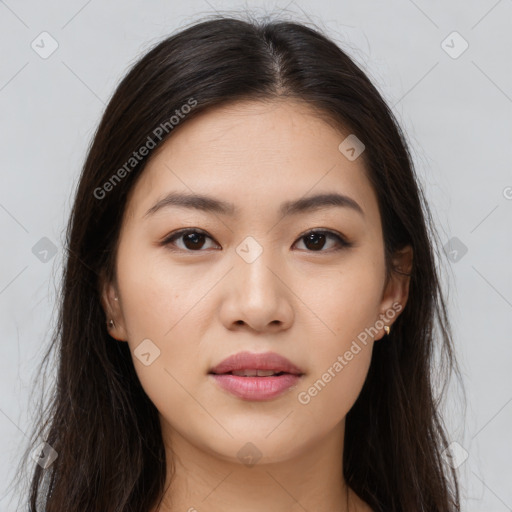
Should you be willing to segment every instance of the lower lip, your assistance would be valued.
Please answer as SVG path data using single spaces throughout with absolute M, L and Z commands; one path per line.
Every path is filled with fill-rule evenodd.
M 297 375 L 289 374 L 283 374 L 279 376 L 259 377 L 245 377 L 228 374 L 210 374 L 215 380 L 219 386 L 236 396 L 243 399 L 248 400 L 260 401 L 274 398 L 280 395 L 292 387 L 298 384 L 301 377 Z

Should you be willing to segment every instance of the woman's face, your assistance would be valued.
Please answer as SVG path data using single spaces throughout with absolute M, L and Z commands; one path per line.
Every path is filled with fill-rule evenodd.
M 164 437 L 176 434 L 197 448 L 227 460 L 242 462 L 261 457 L 260 462 L 281 461 L 308 450 L 327 437 L 342 439 L 345 416 L 359 395 L 369 368 L 373 343 L 384 336 L 383 325 L 391 325 L 407 301 L 407 282 L 397 277 L 385 284 L 384 248 L 377 199 L 365 174 L 362 157 L 353 159 L 362 146 L 355 146 L 355 152 L 340 144 L 351 133 L 342 133 L 318 118 L 303 104 L 285 101 L 269 103 L 244 102 L 206 112 L 184 123 L 153 156 L 130 195 L 124 217 L 117 254 L 116 281 L 103 288 L 103 304 L 117 325 L 109 331 L 113 337 L 128 342 L 141 385 L 160 413 Z M 301 375 L 259 376 L 214 375 L 209 372 L 223 360 L 242 351 L 252 354 L 275 353 L 289 360 Z M 240 363 L 245 369 L 266 365 L 261 361 Z M 284 370 L 270 357 L 267 367 Z

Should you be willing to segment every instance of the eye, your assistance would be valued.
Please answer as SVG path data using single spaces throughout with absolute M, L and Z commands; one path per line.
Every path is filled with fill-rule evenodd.
M 335 240 L 335 244 L 334 251 L 340 250 L 346 248 L 352 247 L 353 243 L 347 241 L 341 234 L 328 230 L 313 230 L 300 237 L 299 241 L 305 240 L 304 245 L 310 250 L 307 252 L 332 252 L 330 251 L 324 251 L 320 250 L 325 246 L 326 239 L 330 238 Z
M 175 245 L 175 241 L 178 240 L 183 239 L 184 247 L 177 247 L 179 249 L 191 252 L 198 252 L 198 250 L 204 247 L 204 243 L 205 239 L 214 240 L 201 230 L 195 229 L 185 229 L 173 233 L 162 242 L 162 245 L 168 246 Z
M 201 249 L 205 248 L 205 240 L 208 239 L 213 241 L 213 239 L 203 231 L 198 229 L 184 229 L 173 233 L 162 242 L 162 245 L 169 246 L 175 245 L 178 250 L 183 250 L 187 252 L 201 252 Z M 333 251 L 340 250 L 346 248 L 352 247 L 353 243 L 347 241 L 341 234 L 328 230 L 313 230 L 300 237 L 294 245 L 299 241 L 304 241 L 308 252 L 329 252 L 327 251 L 322 251 L 326 242 L 329 238 L 335 242 Z M 176 241 L 182 241 L 182 246 L 176 243 Z

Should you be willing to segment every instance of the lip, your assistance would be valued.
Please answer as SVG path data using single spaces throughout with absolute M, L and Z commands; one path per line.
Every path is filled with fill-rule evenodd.
M 242 399 L 258 401 L 267 400 L 277 397 L 298 384 L 304 374 L 302 370 L 284 357 L 274 352 L 259 353 L 241 352 L 227 358 L 210 370 L 209 375 L 221 388 Z M 233 375 L 227 372 L 250 369 L 255 370 L 270 370 L 284 373 L 280 375 L 263 377 L 247 377 Z
M 232 371 L 236 371 L 248 369 L 267 370 L 272 370 L 276 372 L 283 372 L 295 375 L 302 375 L 303 371 L 286 358 L 274 352 L 258 353 L 253 353 L 245 351 L 230 356 L 211 369 L 209 373 L 224 374 Z

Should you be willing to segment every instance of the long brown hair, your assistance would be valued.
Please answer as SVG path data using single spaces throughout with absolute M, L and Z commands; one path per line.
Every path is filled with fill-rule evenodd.
M 408 302 L 386 341 L 375 345 L 368 376 L 356 403 L 347 415 L 343 461 L 344 476 L 353 490 L 377 512 L 453 512 L 460 509 L 457 476 L 441 456 L 448 443 L 434 388 L 434 355 L 440 353 L 445 383 L 457 369 L 450 325 L 435 257 L 436 231 L 403 134 L 394 115 L 368 77 L 340 47 L 316 29 L 300 23 L 278 20 L 244 20 L 233 17 L 216 16 L 196 23 L 158 43 L 137 62 L 119 84 L 104 113 L 83 166 L 66 234 L 66 254 L 56 330 L 42 364 L 55 350 L 58 369 L 49 402 L 32 434 L 30 450 L 42 441 L 58 455 L 46 468 L 27 457 L 32 473 L 28 503 L 31 511 L 60 512 L 146 512 L 156 506 L 163 497 L 167 468 L 158 412 L 140 385 L 127 343 L 118 343 L 109 336 L 100 297 L 100 277 L 112 279 L 121 222 L 128 195 L 154 151 L 133 161 L 133 152 L 152 141 L 157 148 L 182 125 L 206 109 L 239 100 L 297 99 L 307 103 L 321 116 L 342 129 L 347 127 L 365 144 L 364 159 L 366 171 L 377 196 L 382 222 L 388 275 L 395 270 L 390 264 L 392 253 L 410 243 L 414 256 Z M 179 116 L 179 124 L 173 128 L 171 116 Z

